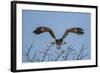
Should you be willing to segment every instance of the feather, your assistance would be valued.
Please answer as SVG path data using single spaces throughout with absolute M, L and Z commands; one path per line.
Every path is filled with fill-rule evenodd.
M 51 31 L 53 30 L 47 27 L 37 27 L 39 28 L 35 28 L 37 29 L 32 32 L 37 35 L 37 34 L 46 33 L 44 32 L 49 32 L 51 36 L 55 39 L 55 43 L 57 47 L 57 49 L 61 48 L 62 42 L 63 44 L 63 39 L 70 33 L 74 33 L 80 35 L 84 34 L 84 30 L 82 28 L 76 27 L 68 29 L 67 28 L 62 37 L 63 38 L 58 39 L 57 40 L 53 31 Z
M 54 32 L 52 31 L 53 30 L 47 27 L 37 27 L 39 28 L 35 28 L 37 29 L 32 32 L 35 34 L 40 34 L 45 32 L 49 32 L 51 36 L 55 39 L 56 39 L 55 36 Z
M 63 40 L 68 34 L 69 33 L 75 33 L 79 35 L 83 35 L 84 34 L 84 30 L 83 29 L 78 27 L 74 27 L 74 28 L 67 29 L 62 37 Z

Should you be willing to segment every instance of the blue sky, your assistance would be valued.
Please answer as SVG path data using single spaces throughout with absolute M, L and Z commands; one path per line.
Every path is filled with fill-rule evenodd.
M 33 41 L 34 43 L 34 45 L 31 50 L 29 55 L 31 59 L 34 53 L 39 51 L 45 48 L 46 48 L 47 43 L 54 41 L 54 40 L 50 35 L 49 33 L 45 33 L 38 35 L 36 35 L 32 33 L 37 27 L 41 26 L 45 26 L 50 28 L 53 29 L 53 30 L 55 34 L 57 39 L 61 38 L 67 28 L 68 29 L 74 27 L 79 27 L 83 29 L 85 34 L 80 36 L 72 33 L 68 34 L 68 36 L 63 40 L 67 42 L 67 44 L 66 45 L 62 45 L 62 48 L 66 48 L 67 47 L 71 44 L 74 48 L 74 49 L 78 50 L 82 47 L 83 43 L 87 49 L 84 51 L 88 53 L 88 57 L 87 55 L 86 59 L 90 59 L 90 54 L 91 56 L 90 51 L 91 50 L 90 43 L 91 41 L 90 40 L 91 36 L 90 38 L 91 32 L 90 28 L 91 20 L 90 22 L 91 16 L 92 15 L 88 13 L 84 13 L 70 12 L 61 12 L 47 11 L 43 11 L 27 10 L 23 10 L 22 13 L 22 27 L 23 25 L 22 32 L 23 30 L 22 37 L 22 50 L 23 62 L 25 62 L 24 55 L 25 57 L 25 54 L 32 43 Z M 54 47 L 52 47 L 50 48 L 56 50 L 56 46 L 52 46 Z M 41 57 L 40 55 L 39 57 Z

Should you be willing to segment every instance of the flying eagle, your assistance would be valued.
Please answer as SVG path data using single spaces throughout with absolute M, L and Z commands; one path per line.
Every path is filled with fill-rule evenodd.
M 32 32 L 37 35 L 38 34 L 44 33 L 45 32 L 49 32 L 52 37 L 53 39 L 54 37 L 55 43 L 54 41 L 55 45 L 56 43 L 57 49 L 60 49 L 62 44 L 66 43 L 62 41 L 64 40 L 63 39 L 70 33 L 75 33 L 79 35 L 83 35 L 84 34 L 83 30 L 84 31 L 82 28 L 76 27 L 68 29 L 66 29 L 63 35 L 60 39 L 56 39 L 55 35 L 52 29 L 48 27 L 37 27 L 39 28 L 35 28 L 37 29 Z

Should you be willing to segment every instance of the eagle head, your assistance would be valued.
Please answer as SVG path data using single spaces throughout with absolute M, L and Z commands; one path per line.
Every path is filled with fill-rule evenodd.
M 57 49 L 60 49 L 63 41 L 63 39 L 57 39 L 56 42 Z

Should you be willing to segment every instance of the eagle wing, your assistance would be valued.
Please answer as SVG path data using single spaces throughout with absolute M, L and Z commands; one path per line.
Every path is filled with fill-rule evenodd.
M 64 39 L 68 34 L 68 33 L 72 32 L 70 33 L 75 33 L 79 35 L 80 35 L 84 34 L 84 30 L 83 29 L 78 27 L 73 27 L 75 28 L 66 29 L 65 33 L 63 34 L 62 39 Z
M 53 30 L 47 27 L 37 27 L 39 28 L 35 28 L 37 29 L 33 31 L 33 33 L 38 34 L 44 33 L 45 32 L 49 32 L 51 36 L 55 39 L 56 39 L 54 32 L 52 31 Z

